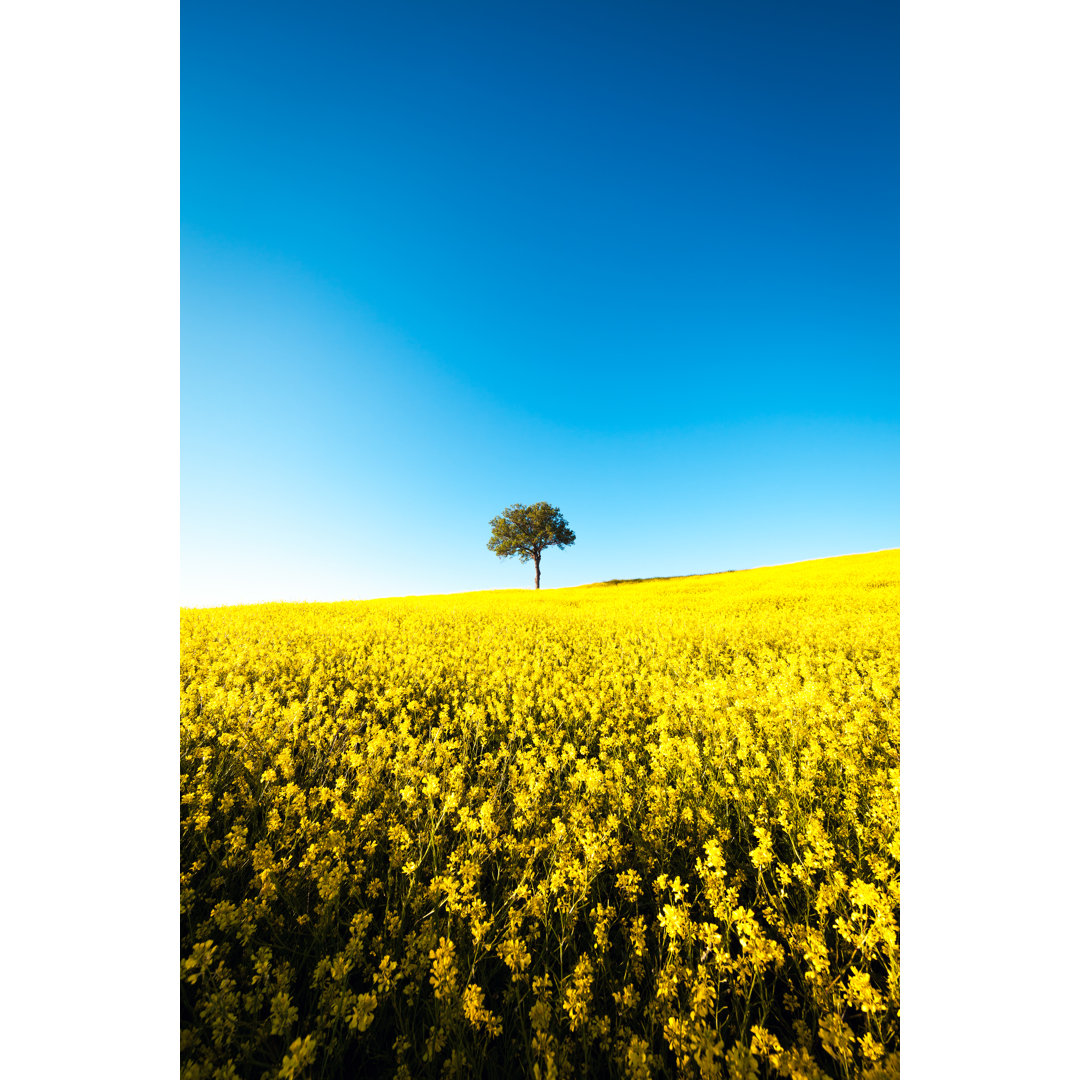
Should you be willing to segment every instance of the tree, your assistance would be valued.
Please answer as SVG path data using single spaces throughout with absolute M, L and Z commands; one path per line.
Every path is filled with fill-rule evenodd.
M 535 587 L 540 588 L 540 561 L 542 551 L 551 546 L 561 549 L 574 543 L 576 538 L 559 509 L 544 502 L 539 502 L 527 507 L 516 503 L 491 521 L 492 535 L 486 546 L 500 558 L 517 555 L 523 563 L 532 558 L 535 565 Z

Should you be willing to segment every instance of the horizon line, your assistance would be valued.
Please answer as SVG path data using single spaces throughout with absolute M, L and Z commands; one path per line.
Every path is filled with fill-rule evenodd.
M 885 548 L 792 560 L 785 562 L 723 570 L 664 575 L 660 574 L 630 579 L 612 579 L 551 588 L 544 590 L 520 586 L 491 589 L 469 589 L 444 592 L 411 593 L 332 600 L 289 600 L 281 599 L 232 603 L 193 605 L 180 605 L 180 611 L 215 610 L 221 608 L 265 606 L 276 604 L 306 605 L 352 603 L 365 603 L 379 600 L 408 599 L 435 596 L 463 596 L 483 592 L 523 592 L 527 593 L 544 592 L 550 593 L 599 585 L 632 584 L 658 580 L 675 580 L 685 578 L 713 576 L 790 566 L 805 563 L 896 551 L 901 549 L 897 546 Z

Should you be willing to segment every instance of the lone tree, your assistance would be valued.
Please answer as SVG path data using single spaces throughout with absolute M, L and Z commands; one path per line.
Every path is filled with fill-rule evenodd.
M 576 538 L 559 509 L 544 502 L 539 502 L 526 507 L 520 504 L 514 504 L 491 521 L 492 535 L 486 547 L 501 558 L 517 554 L 523 563 L 532 558 L 535 565 L 535 587 L 540 588 L 540 561 L 542 551 L 552 545 L 561 549 L 574 543 Z

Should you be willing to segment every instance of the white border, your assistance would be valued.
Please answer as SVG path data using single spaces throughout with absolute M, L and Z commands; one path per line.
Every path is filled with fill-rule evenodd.
M 922 2 L 902 5 L 902 686 L 902 1063 L 907 1077 L 1065 1075 L 1078 999 L 1074 974 L 1078 952 L 1071 927 L 1078 713 L 1070 690 L 1077 658 L 1074 511 L 1076 496 L 1077 220 L 1076 15 L 1066 3 L 1009 4 Z
M 178 570 L 179 10 L 175 4 L 105 1 L 5 5 L 0 26 L 0 93 L 4 138 L 2 233 L 5 507 L 4 878 L 6 1075 L 144 1077 L 178 1073 L 178 731 L 176 721 Z

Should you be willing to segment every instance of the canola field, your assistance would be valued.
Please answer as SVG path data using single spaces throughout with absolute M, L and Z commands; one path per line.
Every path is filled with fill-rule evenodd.
M 544 591 L 518 590 L 373 601 L 182 610 L 181 617 L 181 1074 L 184 1080 L 243 1078 L 575 1077 L 880 1078 L 899 1076 L 899 552 L 890 551 L 726 574 Z

